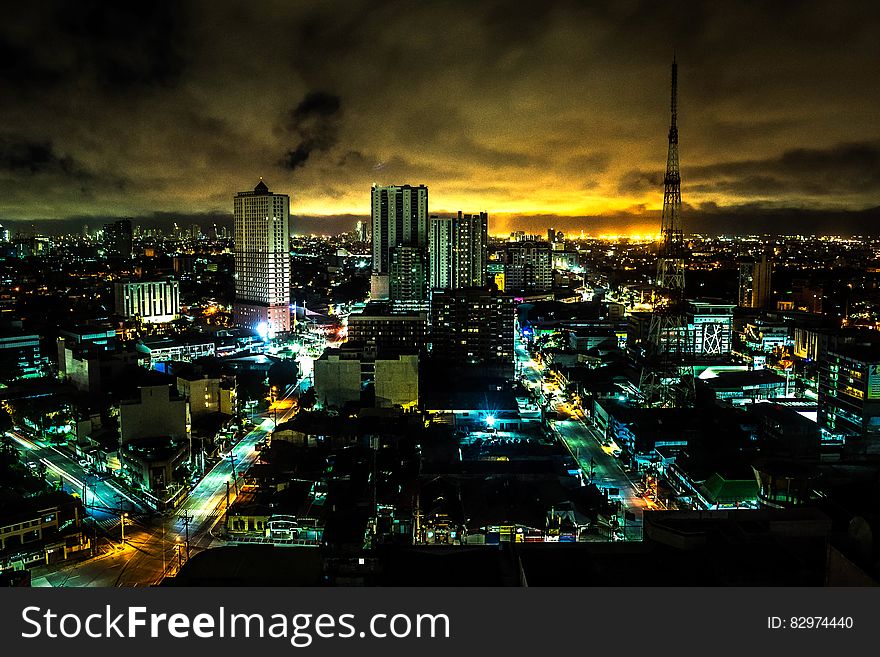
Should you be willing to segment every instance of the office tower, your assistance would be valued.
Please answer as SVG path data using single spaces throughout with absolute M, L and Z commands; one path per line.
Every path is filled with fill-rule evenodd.
M 845 453 L 863 457 L 880 453 L 880 346 L 873 339 L 839 340 L 819 357 L 818 421 L 827 442 L 843 442 Z
M 455 364 L 479 365 L 484 371 L 503 376 L 512 376 L 514 371 L 514 331 L 515 305 L 512 297 L 487 288 L 463 288 L 455 290 L 435 290 L 432 296 L 431 311 L 431 356 L 437 361 Z
M 739 268 L 739 285 L 738 306 L 748 308 L 766 308 L 769 299 L 772 269 L 772 262 L 768 261 L 764 254 L 759 262 L 741 262 Z
M 488 254 L 488 218 L 485 212 L 477 214 L 463 214 L 460 210 L 455 217 L 431 217 L 429 236 L 430 282 L 432 289 L 455 289 L 467 287 L 484 287 L 486 283 L 486 273 Z
M 525 241 L 512 244 L 507 248 L 507 260 L 505 270 L 505 286 L 508 291 L 524 290 L 543 291 L 551 288 L 553 281 L 552 261 L 550 244 L 546 242 Z
M 26 378 L 37 378 L 42 375 L 44 360 L 41 355 L 40 342 L 40 336 L 23 330 L 0 328 L 0 380 L 11 381 Z
M 128 319 L 138 318 L 147 323 L 164 323 L 173 321 L 180 316 L 180 293 L 178 280 L 169 280 L 155 281 L 119 281 L 114 284 L 116 313 Z
M 731 348 L 734 304 L 708 300 L 688 300 L 684 320 L 686 324 L 685 337 L 683 348 L 684 353 L 696 357 L 712 357 L 729 355 Z
M 104 242 L 108 255 L 121 258 L 128 259 L 132 257 L 132 242 L 133 236 L 131 220 L 124 219 L 105 225 L 104 231 Z
M 234 199 L 234 225 L 235 293 L 234 316 L 236 325 L 254 329 L 265 337 L 290 330 L 289 195 L 272 193 L 261 179 L 253 191 L 239 192 Z
M 408 273 L 398 268 L 397 274 L 406 278 L 422 275 L 423 280 L 399 281 L 393 286 L 400 293 L 406 291 L 416 297 L 397 300 L 390 296 L 392 285 L 390 280 L 393 250 L 399 247 L 407 247 L 426 252 L 428 244 L 428 190 L 426 186 L 379 186 L 374 184 L 371 191 L 372 241 L 372 263 L 371 296 L 375 299 L 389 298 L 393 301 L 417 301 L 427 299 L 427 267 Z M 413 253 L 398 253 L 397 263 L 409 260 L 418 260 Z

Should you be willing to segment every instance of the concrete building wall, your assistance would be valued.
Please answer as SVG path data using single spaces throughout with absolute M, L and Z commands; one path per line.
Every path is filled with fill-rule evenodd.
M 331 354 L 314 362 L 314 377 L 316 398 L 319 403 L 325 406 L 333 406 L 340 407 L 349 402 L 355 402 L 360 400 L 361 386 L 361 361 L 357 359 L 342 359 L 336 354 Z
M 377 359 L 375 363 L 375 391 L 377 407 L 391 407 L 399 405 L 406 409 L 417 405 L 419 400 L 419 360 L 417 355 L 402 355 L 395 359 Z
M 189 406 L 185 398 L 173 399 L 170 394 L 171 388 L 167 385 L 141 387 L 141 400 L 134 402 L 123 402 L 120 406 L 119 420 L 120 428 L 120 436 L 122 445 L 135 439 L 165 435 L 178 439 L 189 439 L 191 428 Z
M 191 417 L 194 419 L 220 411 L 220 378 L 205 378 L 193 380 L 178 377 L 177 382 L 178 392 L 189 400 Z

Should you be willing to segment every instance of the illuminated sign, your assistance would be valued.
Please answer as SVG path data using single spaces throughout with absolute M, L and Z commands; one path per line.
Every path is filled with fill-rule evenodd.
M 869 367 L 869 372 L 867 389 L 868 395 L 868 399 L 880 399 L 880 364 L 871 364 Z

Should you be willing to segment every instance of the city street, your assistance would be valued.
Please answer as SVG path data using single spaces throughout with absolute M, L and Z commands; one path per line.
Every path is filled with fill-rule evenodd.
M 178 565 L 186 560 L 186 543 L 188 534 L 190 555 L 209 547 L 216 541 L 216 528 L 222 520 L 226 506 L 227 482 L 229 482 L 229 500 L 234 501 L 237 491 L 232 481 L 233 466 L 238 479 L 256 460 L 259 453 L 254 449 L 255 444 L 264 438 L 272 422 L 266 419 L 262 424 L 245 436 L 232 451 L 232 457 L 217 463 L 198 484 L 179 508 L 150 520 L 133 517 L 126 519 L 124 546 L 109 546 L 101 539 L 98 548 L 105 550 L 103 554 L 84 562 L 56 568 L 42 576 L 35 574 L 34 586 L 142 586 L 156 584 L 166 575 L 172 575 L 177 571 Z M 115 524 L 121 541 L 122 528 Z
M 601 489 L 617 489 L 618 495 L 611 498 L 621 500 L 621 528 L 624 524 L 624 510 L 635 514 L 635 520 L 626 521 L 626 538 L 640 539 L 642 527 L 642 512 L 652 504 L 639 495 L 640 491 L 624 470 L 620 462 L 602 444 L 602 438 L 595 429 L 588 427 L 581 419 L 574 418 L 565 420 L 551 420 L 550 423 L 558 437 L 577 461 L 586 479 Z M 546 394 L 551 396 L 555 385 L 543 383 L 544 372 L 530 356 L 517 330 L 515 341 L 515 350 L 518 370 L 523 381 L 528 385 L 540 387 L 539 400 L 543 401 Z
M 71 454 L 54 446 L 37 443 L 18 432 L 11 431 L 7 434 L 12 438 L 25 461 L 38 462 L 45 466 L 47 480 L 53 483 L 60 483 L 65 491 L 79 495 L 91 515 L 99 521 L 118 517 L 120 511 L 135 514 L 147 512 L 147 507 L 134 497 L 128 494 L 110 478 L 100 479 L 77 462 Z
M 553 422 L 557 434 L 578 462 L 587 480 L 601 489 L 618 489 L 618 495 L 610 497 L 621 501 L 621 510 L 631 511 L 635 516 L 635 521 L 627 520 L 627 537 L 641 537 L 642 513 L 649 506 L 649 502 L 639 495 L 639 490 L 622 467 L 620 461 L 604 450 L 601 443 L 601 438 L 594 429 L 586 426 L 581 420 L 572 419 Z

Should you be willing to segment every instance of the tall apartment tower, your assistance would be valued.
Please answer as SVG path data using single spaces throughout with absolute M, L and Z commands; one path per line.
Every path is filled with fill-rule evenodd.
M 131 219 L 123 219 L 104 226 L 104 242 L 109 255 L 121 258 L 128 259 L 132 257 L 133 239 L 133 231 Z
M 429 231 L 429 250 L 430 284 L 431 289 L 453 289 L 453 233 L 454 217 L 438 216 L 430 216 Z
M 748 308 L 766 308 L 770 296 L 772 267 L 772 262 L 768 260 L 764 254 L 759 262 L 744 262 L 740 264 L 739 273 L 739 285 L 738 306 Z
M 521 290 L 542 291 L 551 289 L 553 284 L 553 273 L 551 251 L 551 246 L 547 242 L 535 241 L 525 241 L 510 245 L 507 249 L 507 260 L 505 266 L 506 289 L 512 291 Z
M 455 217 L 432 216 L 430 220 L 429 243 L 430 283 L 431 289 L 454 289 L 485 286 L 488 255 L 488 213 L 463 214 L 460 210 Z
M 428 224 L 428 189 L 425 185 L 379 186 L 374 184 L 371 191 L 372 241 L 372 263 L 371 296 L 375 299 L 389 299 L 394 302 L 412 303 L 426 301 L 428 289 L 427 270 Z M 426 264 L 408 269 L 403 264 L 413 262 Z M 394 257 L 394 251 L 399 248 L 404 249 Z
M 234 199 L 234 228 L 235 292 L 234 315 L 236 325 L 254 329 L 263 334 L 270 335 L 290 331 L 289 195 L 272 193 L 261 179 L 253 191 L 239 192 Z

